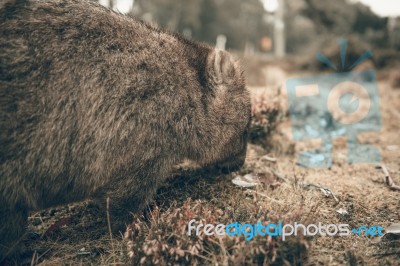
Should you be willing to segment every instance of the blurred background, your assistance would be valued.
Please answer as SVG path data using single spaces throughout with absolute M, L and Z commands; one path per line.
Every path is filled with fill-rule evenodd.
M 123 13 L 137 17 L 150 23 L 155 23 L 172 31 L 178 32 L 189 38 L 243 53 L 247 55 L 255 54 L 280 57 L 287 55 L 301 55 L 312 53 L 339 37 L 344 37 L 355 43 L 359 43 L 358 47 L 363 48 L 367 46 L 378 49 L 391 58 L 400 48 L 400 17 L 400 2 L 396 0 L 338 0 L 334 1 L 316 0 L 195 0 L 188 1 L 183 0 L 99 0 L 101 4 Z

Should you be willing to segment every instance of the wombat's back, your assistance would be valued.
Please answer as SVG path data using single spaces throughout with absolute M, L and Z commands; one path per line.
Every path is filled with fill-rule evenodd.
M 5 253 L 11 251 L 24 232 L 28 211 L 80 200 L 89 197 L 99 199 L 104 205 L 106 194 L 110 199 L 110 209 L 113 214 L 129 215 L 129 211 L 139 211 L 151 200 L 160 182 L 171 174 L 172 167 L 184 159 L 194 160 L 203 166 L 217 166 L 231 171 L 242 165 L 245 157 L 247 134 L 250 121 L 250 102 L 239 63 L 227 53 L 202 44 L 194 43 L 109 10 L 92 1 L 76 0 L 61 0 L 37 1 L 12 0 L 0 4 L 0 203 L 0 263 Z
M 177 147 L 179 138 L 171 126 L 171 121 L 179 121 L 182 115 L 187 115 L 199 105 L 202 92 L 198 90 L 204 82 L 204 64 L 210 48 L 192 43 L 133 19 L 115 13 L 93 2 L 74 0 L 47 1 L 17 1 L 11 5 L 4 4 L 0 11 L 0 146 L 0 175 L 24 179 L 29 178 L 29 182 L 18 181 L 12 184 L 6 177 L 0 180 L 3 197 L 8 201 L 20 200 L 14 191 L 30 190 L 33 184 L 40 184 L 42 191 L 46 191 L 46 202 L 37 202 L 34 196 L 24 195 L 26 204 L 38 208 L 60 202 L 65 202 L 89 195 L 108 182 L 108 177 L 119 170 L 121 165 L 136 161 L 137 168 L 131 167 L 133 172 L 138 171 L 142 165 L 147 163 L 146 159 L 162 157 Z M 172 164 L 174 160 L 174 154 L 170 154 Z

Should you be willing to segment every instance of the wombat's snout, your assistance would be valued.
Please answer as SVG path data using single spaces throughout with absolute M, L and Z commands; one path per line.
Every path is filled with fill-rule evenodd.
M 247 149 L 248 129 L 250 125 L 250 119 L 247 123 L 246 129 L 244 131 L 241 135 L 233 140 L 229 145 L 225 145 L 223 154 L 225 154 L 224 158 L 216 163 L 216 168 L 220 171 L 224 173 L 228 173 L 239 170 L 244 164 L 246 156 Z
M 243 165 L 245 161 L 246 153 L 244 153 L 242 154 L 237 156 L 229 159 L 223 162 L 216 165 L 216 168 L 222 172 L 224 173 L 228 173 L 239 170 Z
M 231 153 L 227 153 L 232 155 L 230 155 L 216 164 L 216 168 L 224 173 L 228 173 L 231 172 L 236 171 L 242 167 L 245 161 L 246 156 L 247 144 L 245 143 L 240 143 L 241 149 Z M 233 148 L 236 145 L 232 145 Z

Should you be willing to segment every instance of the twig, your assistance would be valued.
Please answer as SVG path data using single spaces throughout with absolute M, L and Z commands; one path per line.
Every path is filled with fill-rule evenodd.
M 377 165 L 376 169 L 382 169 L 383 172 L 385 176 L 385 183 L 390 189 L 395 190 L 400 190 L 400 186 L 396 185 L 393 180 L 390 176 L 390 175 L 385 165 L 383 164 Z
M 391 252 L 387 253 L 377 253 L 370 255 L 373 256 L 379 256 L 381 257 L 395 255 L 399 255 L 400 253 L 400 252 Z
M 38 261 L 53 249 L 52 247 L 48 249 L 39 256 L 37 254 L 36 258 L 36 261 Z
M 38 264 L 37 261 L 38 263 L 37 258 L 38 254 L 37 256 L 37 251 L 35 250 L 31 260 L 31 266 L 37 265 Z
M 259 159 L 264 160 L 272 162 L 277 162 L 277 159 L 273 157 L 267 156 L 269 155 L 265 155 L 263 156 Z
M 260 192 L 259 192 L 252 190 L 248 189 L 245 191 L 251 192 L 253 193 L 269 199 L 274 202 L 279 204 L 283 204 L 283 202 L 270 197 L 267 195 Z
M 200 255 L 201 254 L 196 254 L 188 250 L 181 250 L 183 251 L 192 255 L 192 256 L 196 256 L 210 262 L 213 262 L 213 260 L 204 256 Z
M 327 197 L 331 196 L 336 200 L 334 201 L 339 202 L 339 200 L 332 191 L 328 188 L 323 187 L 319 185 L 311 184 L 304 184 L 303 187 L 306 188 L 313 187 L 317 188 L 327 196 Z
M 111 245 L 113 252 L 115 252 L 113 240 L 113 237 L 111 228 L 110 217 L 109 206 L 110 200 L 109 196 L 107 196 L 106 201 L 106 208 L 107 220 L 108 228 L 110 236 Z M 113 255 L 114 261 L 114 265 L 115 263 L 115 258 Z
M 276 170 L 270 169 L 273 174 L 277 177 L 283 181 L 287 183 L 289 183 L 287 178 L 283 177 L 284 176 L 280 174 L 275 171 Z

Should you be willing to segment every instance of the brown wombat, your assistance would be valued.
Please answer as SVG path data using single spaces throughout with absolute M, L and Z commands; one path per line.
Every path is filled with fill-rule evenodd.
M 90 197 L 104 200 L 109 195 L 112 210 L 135 211 L 142 209 L 152 198 L 160 182 L 171 174 L 172 167 L 186 158 L 207 167 L 215 165 L 232 170 L 243 165 L 250 117 L 250 99 L 245 87 L 243 74 L 237 62 L 227 53 L 202 44 L 196 43 L 109 10 L 93 2 L 78 0 L 27 1 L 16 0 L 0 4 L 0 238 L 0 257 L 4 257 L 23 236 L 29 211 L 85 199 Z

